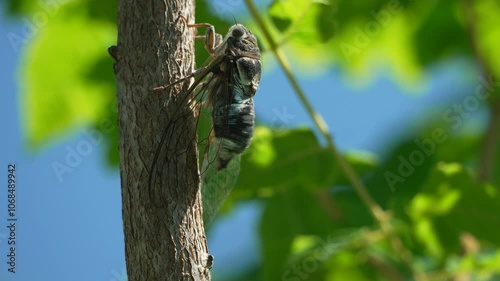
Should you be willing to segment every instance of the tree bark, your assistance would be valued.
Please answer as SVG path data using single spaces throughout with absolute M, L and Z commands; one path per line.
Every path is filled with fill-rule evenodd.
M 182 97 L 190 82 L 182 83 L 157 95 L 150 90 L 155 87 L 168 84 L 189 74 L 193 68 L 193 33 L 178 16 L 182 15 L 192 22 L 194 17 L 194 2 L 189 0 L 160 0 L 142 1 L 120 0 L 118 7 L 118 45 L 110 48 L 110 54 L 116 59 L 115 68 L 119 117 L 119 144 L 125 247 L 128 281 L 159 280 L 210 280 L 209 264 L 211 260 L 207 248 L 202 215 L 195 118 L 193 110 L 189 105 L 189 99 Z M 148 177 L 156 149 L 167 127 L 166 143 L 158 159 L 159 164 L 155 184 L 149 189 Z

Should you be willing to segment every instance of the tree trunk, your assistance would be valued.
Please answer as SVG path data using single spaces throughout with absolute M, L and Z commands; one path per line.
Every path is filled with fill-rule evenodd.
M 182 15 L 192 22 L 194 13 L 194 2 L 186 0 L 160 0 L 142 1 L 120 0 L 118 8 L 118 45 L 110 48 L 110 54 L 116 59 L 115 68 L 119 117 L 119 142 L 125 249 L 128 277 L 129 281 L 162 280 L 210 280 L 209 263 L 202 214 L 194 113 L 187 98 L 183 98 L 183 92 L 189 85 L 189 81 L 159 94 L 154 93 L 150 90 L 157 86 L 168 84 L 190 73 L 193 67 L 193 33 L 178 16 Z M 156 182 L 149 188 L 148 177 L 156 149 L 166 128 L 166 141 L 158 160 L 159 168 L 155 174 Z

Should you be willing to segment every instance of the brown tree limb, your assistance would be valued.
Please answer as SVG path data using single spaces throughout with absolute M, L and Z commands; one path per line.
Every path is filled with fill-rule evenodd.
M 157 280 L 210 280 L 209 262 L 212 258 L 208 255 L 203 223 L 198 166 L 195 117 L 188 98 L 179 98 L 189 85 L 189 80 L 157 95 L 152 92 L 152 88 L 170 83 L 192 72 L 194 59 L 193 48 L 193 34 L 182 21 L 177 21 L 180 15 L 192 20 L 194 13 L 194 2 L 189 0 L 158 0 L 142 1 L 120 0 L 118 7 L 118 45 L 109 49 L 116 61 L 115 68 L 119 117 L 119 142 L 124 231 L 128 281 Z M 166 130 L 166 143 L 158 159 L 160 168 L 156 171 L 154 184 L 149 189 L 148 178 L 154 155 L 162 134 Z
M 493 180 L 493 170 L 495 165 L 495 161 L 500 140 L 500 99 L 497 97 L 499 93 L 491 92 L 487 101 L 490 111 L 490 119 L 484 138 L 483 137 L 478 163 L 477 178 L 481 181 L 489 181 Z M 474 1 L 470 0 L 463 0 L 463 8 L 466 21 L 467 34 L 474 55 L 477 61 L 482 77 L 490 84 L 486 86 L 486 91 L 491 91 L 491 85 L 493 78 L 493 74 L 489 65 L 479 47 L 477 40 L 476 27 L 477 17 L 474 5 Z

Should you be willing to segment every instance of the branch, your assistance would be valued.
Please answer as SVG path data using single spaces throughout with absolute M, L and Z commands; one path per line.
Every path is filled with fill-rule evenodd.
M 315 111 L 298 82 L 291 69 L 290 65 L 283 52 L 272 36 L 254 4 L 252 0 L 244 0 L 253 18 L 261 30 L 277 60 L 298 97 L 316 126 L 326 140 L 328 147 L 334 155 L 341 169 L 346 176 L 381 229 L 389 239 L 394 250 L 399 256 L 402 261 L 412 270 L 415 280 L 420 281 L 427 280 L 427 278 L 416 270 L 413 265 L 411 252 L 406 249 L 398 236 L 394 234 L 390 219 L 390 215 L 379 206 L 371 196 L 362 182 L 356 174 L 352 167 L 342 156 L 338 151 L 334 143 L 331 135 L 325 121 L 319 113 Z
M 493 99 L 493 92 L 487 101 L 490 109 L 490 120 L 482 143 L 478 166 L 477 177 L 479 180 L 484 182 L 493 180 L 493 169 L 495 165 L 495 158 L 497 151 L 500 135 L 500 99 Z M 493 75 L 490 67 L 480 50 L 477 40 L 476 28 L 477 16 L 475 12 L 474 4 L 472 0 L 463 0 L 463 6 L 466 22 L 467 34 L 473 53 L 476 58 L 481 74 L 489 84 L 486 87 L 490 86 Z
M 117 85 L 119 132 L 120 168 L 126 260 L 128 281 L 155 280 L 210 280 L 211 257 L 208 253 L 203 223 L 196 139 L 196 120 L 188 98 L 179 98 L 189 86 L 189 81 L 177 85 L 159 95 L 154 94 L 151 89 L 171 82 L 191 73 L 194 62 L 193 33 L 178 21 L 179 14 L 189 17 L 194 16 L 194 3 L 190 0 L 155 0 L 138 2 L 133 0 L 119 0 L 118 5 L 118 45 L 109 49 L 116 62 L 114 67 Z M 167 140 L 159 154 L 160 168 L 150 172 L 157 147 L 164 131 Z M 151 188 L 148 184 L 149 174 L 155 175 L 155 181 Z

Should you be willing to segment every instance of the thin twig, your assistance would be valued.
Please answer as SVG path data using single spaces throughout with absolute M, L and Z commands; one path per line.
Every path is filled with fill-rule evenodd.
M 489 181 L 493 179 L 493 168 L 495 164 L 495 158 L 500 136 L 500 100 L 493 100 L 494 93 L 490 93 L 489 101 L 490 119 L 482 144 L 478 163 L 477 178 L 481 181 Z M 478 45 L 477 39 L 476 28 L 477 17 L 473 1 L 469 0 L 463 0 L 463 8 L 466 21 L 467 34 L 473 53 L 476 58 L 481 74 L 489 84 L 486 90 L 490 90 L 491 79 L 493 79 L 492 72 Z
M 298 97 L 316 126 L 326 140 L 328 147 L 334 155 L 340 166 L 367 206 L 371 211 L 375 218 L 380 217 L 384 212 L 375 202 L 366 190 L 363 184 L 359 179 L 352 168 L 343 158 L 338 152 L 335 146 L 327 125 L 321 115 L 315 111 L 299 84 L 291 69 L 290 65 L 283 52 L 278 46 L 259 14 L 256 8 L 251 0 L 245 0 L 246 3 L 252 15 L 259 26 L 277 59 L 287 78 L 294 89 Z
M 490 120 L 487 129 L 486 133 L 482 142 L 481 150 L 479 158 L 479 166 L 477 174 L 478 179 L 483 182 L 489 181 L 493 181 L 495 163 L 500 135 L 500 102 L 493 103 L 493 102 L 489 104 L 490 110 Z
M 390 215 L 383 210 L 374 200 L 368 192 L 366 188 L 355 172 L 351 165 L 346 161 L 338 151 L 333 141 L 333 139 L 325 122 L 321 115 L 315 111 L 299 84 L 291 69 L 290 65 L 284 54 L 272 36 L 254 4 L 252 0 L 244 0 L 253 18 L 261 30 L 277 60 L 298 97 L 316 126 L 327 141 L 327 145 L 334 155 L 341 169 L 349 180 L 356 191 L 388 239 L 389 239 L 394 250 L 413 273 L 415 280 L 420 281 L 427 280 L 426 276 L 418 272 L 414 267 L 412 261 L 412 253 L 406 249 L 398 236 L 394 234 L 390 219 Z

